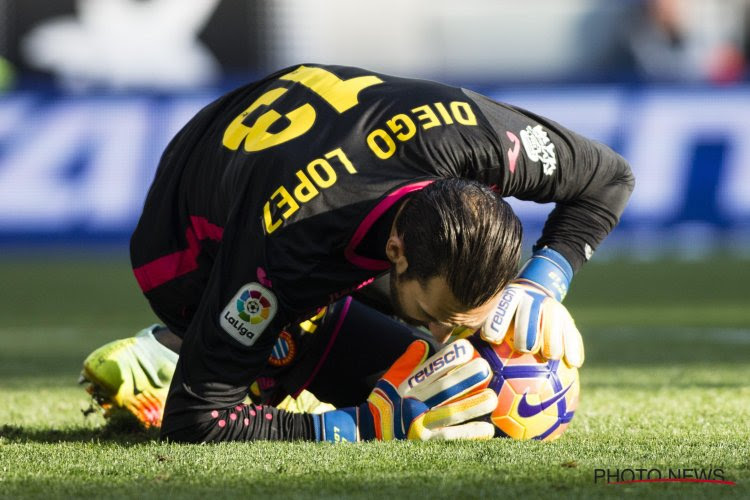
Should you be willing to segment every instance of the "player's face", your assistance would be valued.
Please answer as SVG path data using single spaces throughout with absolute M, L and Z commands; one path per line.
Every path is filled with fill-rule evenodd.
M 477 308 L 467 308 L 459 303 L 451 291 L 444 277 L 433 277 L 424 286 L 415 279 L 403 279 L 401 275 L 397 276 L 391 272 L 391 294 L 394 307 L 398 315 L 408 322 L 428 327 L 438 341 L 444 341 L 457 326 L 480 328 L 485 319 L 493 310 L 497 301 L 497 296 Z

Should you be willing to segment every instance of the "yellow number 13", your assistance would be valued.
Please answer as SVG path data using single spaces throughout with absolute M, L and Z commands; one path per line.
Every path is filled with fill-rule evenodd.
M 238 150 L 242 145 L 246 152 L 256 152 L 281 144 L 305 134 L 313 125 L 317 116 L 312 104 L 306 103 L 283 115 L 290 122 L 282 131 L 271 133 L 268 129 L 283 116 L 273 109 L 264 112 L 250 127 L 243 123 L 246 117 L 261 106 L 269 106 L 289 90 L 285 88 L 275 88 L 264 93 L 230 123 L 223 135 L 223 145 L 232 150 Z M 320 96 L 340 114 L 358 105 L 358 95 L 361 90 L 383 82 L 375 76 L 363 76 L 343 80 L 323 68 L 301 66 L 295 70 L 280 77 L 279 79 L 300 83 Z

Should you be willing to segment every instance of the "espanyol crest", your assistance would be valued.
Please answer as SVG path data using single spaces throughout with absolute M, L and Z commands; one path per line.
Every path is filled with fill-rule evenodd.
M 270 356 L 268 360 L 269 364 L 277 367 L 286 366 L 294 359 L 296 352 L 296 346 L 292 336 L 288 331 L 282 331 L 273 348 Z

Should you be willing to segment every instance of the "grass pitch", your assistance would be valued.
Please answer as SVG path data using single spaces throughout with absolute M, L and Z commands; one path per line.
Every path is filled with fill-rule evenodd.
M 7 257 L 0 261 L 0 420 L 0 497 L 190 497 L 227 496 L 423 498 L 580 497 L 750 497 L 750 293 L 747 288 L 750 266 L 747 261 L 716 261 L 704 263 L 591 263 L 581 271 L 566 302 L 584 335 L 588 358 L 582 370 L 581 404 L 567 433 L 554 443 L 500 441 L 451 443 L 367 443 L 339 446 L 305 443 L 263 443 L 208 445 L 168 445 L 115 425 L 105 425 L 99 415 L 82 416 L 88 398 L 75 384 L 83 356 L 108 340 L 128 336 L 154 320 L 129 271 L 126 258 L 99 257 L 54 259 Z M 737 484 L 645 483 L 614 485 L 595 480 L 596 469 L 640 469 L 650 470 L 721 469 L 725 479 Z

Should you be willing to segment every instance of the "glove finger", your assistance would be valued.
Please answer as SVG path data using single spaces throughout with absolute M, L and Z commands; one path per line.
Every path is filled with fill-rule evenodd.
M 439 378 L 444 374 L 471 361 L 474 356 L 475 351 L 469 340 L 461 339 L 444 347 L 430 358 L 416 365 L 412 365 L 412 371 L 406 375 L 398 375 L 403 377 L 395 383 L 395 377 L 389 380 L 387 372 L 383 378 L 394 384 L 394 387 L 398 387 L 398 392 L 401 397 L 412 396 L 414 390 L 421 385 L 425 385 Z M 399 364 L 408 351 L 394 364 L 389 373 Z M 406 361 L 402 368 L 407 368 Z M 415 356 L 412 361 L 417 360 Z
M 514 349 L 521 352 L 535 353 L 539 350 L 541 342 L 540 326 L 543 304 L 547 300 L 546 296 L 540 293 L 527 291 L 520 302 L 514 318 Z
M 573 330 L 565 334 L 565 339 L 570 339 L 565 342 L 565 362 L 570 366 L 574 368 L 580 368 L 583 364 L 583 362 L 586 358 L 583 346 L 583 338 L 581 337 L 581 333 L 574 325 Z
M 496 393 L 490 389 L 484 389 L 474 394 L 457 400 L 451 403 L 431 409 L 422 416 L 422 424 L 426 428 L 432 430 L 441 427 L 449 426 L 467 421 L 490 413 L 494 411 L 498 401 Z
M 570 367 L 580 368 L 585 360 L 584 347 L 582 337 L 572 318 L 568 313 L 569 320 L 563 331 L 563 337 L 565 353 L 564 354 L 564 360 Z
M 523 288 L 509 284 L 504 290 L 498 304 L 485 322 L 481 330 L 480 337 L 484 340 L 493 344 L 498 344 L 502 343 L 512 323 L 513 318 L 522 297 L 525 293 Z
M 383 376 L 381 380 L 384 380 L 390 383 L 396 388 L 415 371 L 415 367 L 419 367 L 425 360 L 429 352 L 429 344 L 423 340 L 417 340 L 410 344 L 406 351 L 398 358 Z
M 557 302 L 547 301 L 543 311 L 542 322 L 543 338 L 541 346 L 541 354 L 545 359 L 560 360 L 564 353 L 563 329 L 565 325 L 561 316 L 560 310 L 565 308 Z
M 476 390 L 487 386 L 493 374 L 489 365 L 485 359 L 478 357 L 468 363 L 453 370 L 439 378 L 433 377 L 429 379 L 424 383 L 417 386 L 409 392 L 409 396 L 423 401 L 427 406 L 431 408 L 459 398 Z
M 464 439 L 480 440 L 491 439 L 494 435 L 495 429 L 494 425 L 488 422 L 470 422 L 468 423 L 454 426 L 439 428 L 428 432 L 427 439 L 451 440 Z

